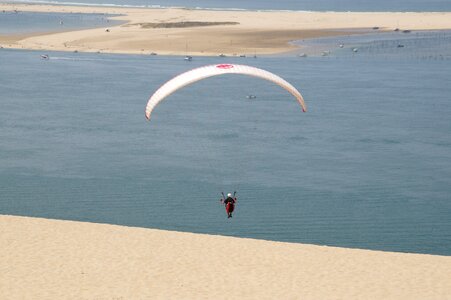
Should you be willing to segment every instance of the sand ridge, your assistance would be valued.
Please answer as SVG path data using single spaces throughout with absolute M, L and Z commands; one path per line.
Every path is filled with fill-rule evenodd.
M 7 299 L 410 299 L 451 299 L 451 257 L 374 251 L 310 245 L 178 232 L 100 224 L 11 216 L 2 215 L 0 219 L 0 299 Z

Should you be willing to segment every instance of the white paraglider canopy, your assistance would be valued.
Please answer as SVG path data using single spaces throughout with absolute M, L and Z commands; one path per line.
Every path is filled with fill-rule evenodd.
M 298 90 L 289 83 L 280 77 L 270 72 L 257 68 L 245 65 L 231 64 L 218 64 L 216 65 L 209 65 L 190 70 L 175 77 L 164 84 L 152 95 L 148 101 L 145 111 L 146 118 L 150 121 L 151 113 L 155 107 L 168 96 L 177 90 L 185 86 L 200 80 L 213 76 L 225 74 L 242 74 L 257 77 L 268 80 L 277 84 L 292 94 L 297 100 L 305 113 L 307 109 L 302 96 Z

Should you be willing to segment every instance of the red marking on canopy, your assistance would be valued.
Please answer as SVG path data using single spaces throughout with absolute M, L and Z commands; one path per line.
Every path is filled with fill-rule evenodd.
M 231 64 L 220 64 L 215 66 L 218 68 L 223 69 L 229 69 L 235 67 Z

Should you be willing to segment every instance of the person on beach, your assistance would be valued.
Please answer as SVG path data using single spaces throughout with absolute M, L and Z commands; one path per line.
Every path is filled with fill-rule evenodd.
M 224 193 L 223 196 L 223 198 L 219 201 L 225 205 L 227 216 L 228 214 L 228 218 L 230 218 L 232 217 L 232 213 L 234 209 L 235 204 L 237 200 L 236 196 L 235 198 L 235 192 L 233 196 L 231 193 L 227 193 L 227 198 L 224 197 Z

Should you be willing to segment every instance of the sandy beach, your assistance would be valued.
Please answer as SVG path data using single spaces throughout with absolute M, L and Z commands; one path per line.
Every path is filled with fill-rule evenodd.
M 0 216 L 0 283 L 0 299 L 7 299 L 410 299 L 451 299 L 451 257 L 362 250 L 238 238 L 89 223 L 10 216 Z
M 351 34 L 355 34 L 355 29 L 374 32 L 373 27 L 379 27 L 378 31 L 391 31 L 397 28 L 404 30 L 428 30 L 451 29 L 451 12 L 406 13 L 392 12 L 319 12 L 259 11 L 220 11 L 177 9 L 159 9 L 39 5 L 19 4 L 0 4 L 0 11 L 37 12 L 88 13 L 121 14 L 110 18 L 122 21 L 121 25 L 109 27 L 56 33 L 42 33 L 25 36 L 0 36 L 0 45 L 5 48 L 69 51 L 144 54 L 154 53 L 173 55 L 217 55 L 222 53 L 227 55 L 256 54 L 271 54 L 287 52 L 296 48 L 289 42 L 309 38 Z

